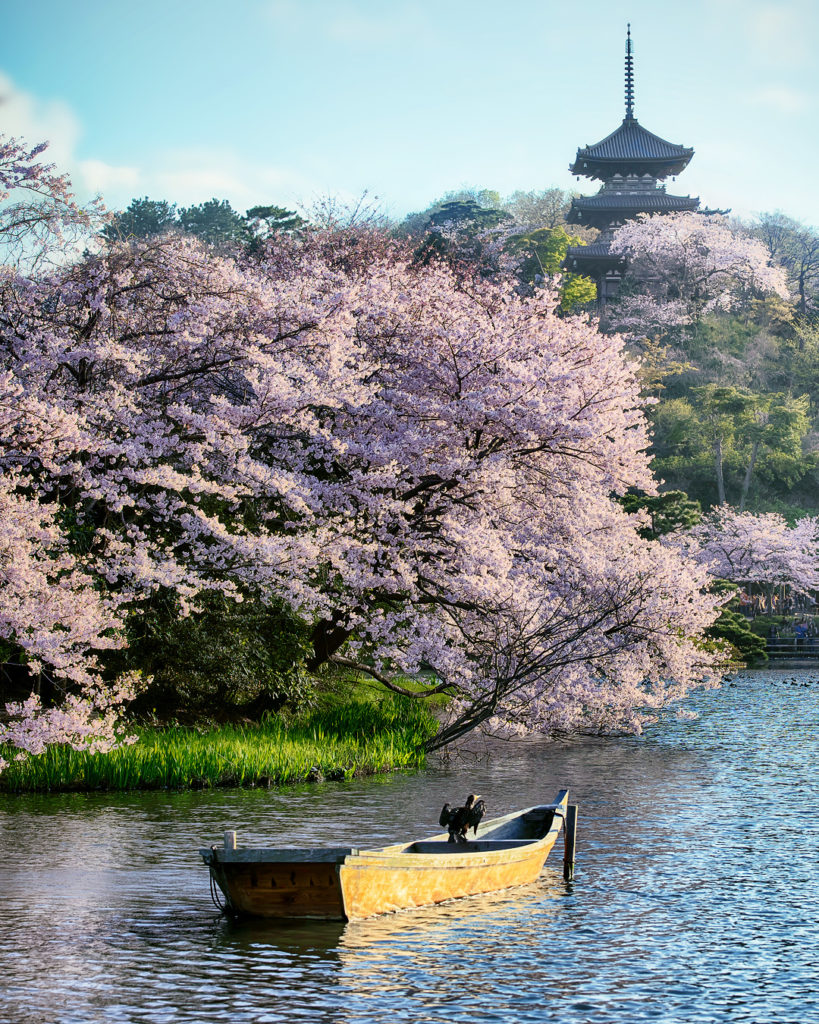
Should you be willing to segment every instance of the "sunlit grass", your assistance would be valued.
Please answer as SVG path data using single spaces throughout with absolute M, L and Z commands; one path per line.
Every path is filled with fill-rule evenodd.
M 15 762 L 13 750 L 0 748 L 0 755 L 12 761 L 0 775 L 0 789 L 15 792 L 32 791 L 172 789 L 281 785 L 318 777 L 340 779 L 398 769 L 417 768 L 424 764 L 423 744 L 438 728 L 435 719 L 425 707 L 407 699 L 376 702 L 359 701 L 317 710 L 291 723 L 275 715 L 256 725 L 230 725 L 202 728 L 176 727 L 136 729 L 137 742 L 108 753 L 91 754 L 56 745 L 42 754 Z

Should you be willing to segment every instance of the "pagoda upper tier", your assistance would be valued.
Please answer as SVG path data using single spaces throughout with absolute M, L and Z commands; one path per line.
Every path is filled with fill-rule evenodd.
M 622 123 L 615 131 L 596 144 L 578 149 L 576 159 L 570 170 L 573 174 L 606 181 L 613 176 L 647 175 L 660 180 L 679 173 L 686 167 L 693 155 L 694 150 L 668 142 L 644 128 L 634 117 L 627 114 Z

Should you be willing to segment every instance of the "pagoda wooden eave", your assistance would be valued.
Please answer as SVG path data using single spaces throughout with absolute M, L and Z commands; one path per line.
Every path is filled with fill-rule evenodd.
M 598 242 L 587 245 L 568 247 L 563 265 L 568 268 L 571 263 L 591 265 L 590 264 L 604 265 L 608 267 L 625 264 L 625 257 L 610 252 L 610 242 Z M 587 271 L 577 271 L 582 273 Z
M 656 214 L 679 212 L 693 212 L 699 208 L 700 201 L 698 197 L 670 195 L 661 190 L 643 190 L 619 193 L 606 190 L 594 195 L 574 198 L 566 219 L 570 223 L 575 223 L 593 227 L 604 227 L 612 223 L 630 219 L 641 213 Z
M 670 143 L 646 129 L 634 117 L 627 117 L 616 130 L 596 144 L 578 149 L 576 159 L 569 169 L 575 175 L 606 180 L 619 173 L 623 176 L 648 174 L 659 179 L 681 172 L 688 164 L 694 153 L 693 149 Z

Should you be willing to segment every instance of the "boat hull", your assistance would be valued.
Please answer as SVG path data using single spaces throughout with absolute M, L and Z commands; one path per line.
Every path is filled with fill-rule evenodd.
M 210 868 L 212 881 L 222 891 L 228 912 L 238 916 L 332 920 L 354 920 L 531 883 L 538 877 L 559 833 L 566 810 L 568 793 L 564 791 L 554 804 L 530 809 L 482 824 L 475 839 L 463 845 L 448 842 L 445 834 L 425 840 L 373 850 L 350 848 L 293 849 L 244 849 L 213 847 L 199 851 Z
M 554 843 L 554 837 L 551 842 L 526 851 L 505 850 L 488 853 L 428 855 L 400 855 L 393 857 L 362 856 L 347 859 L 339 868 L 345 911 L 348 920 L 423 906 L 529 883 L 537 878 Z
M 227 900 L 227 909 L 236 916 L 279 918 L 310 918 L 322 920 L 345 920 L 344 903 L 337 865 L 320 863 L 282 863 L 271 864 L 221 864 L 212 868 L 215 880 Z

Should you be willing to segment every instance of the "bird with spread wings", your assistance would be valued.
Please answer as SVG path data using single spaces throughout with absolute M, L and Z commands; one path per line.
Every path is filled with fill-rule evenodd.
M 478 826 L 486 812 L 485 802 L 479 795 L 470 794 L 467 798 L 464 806 L 453 809 L 449 803 L 445 803 L 439 818 L 439 824 L 449 830 L 449 843 L 466 843 L 468 828 L 473 827 L 473 834 L 477 833 Z

